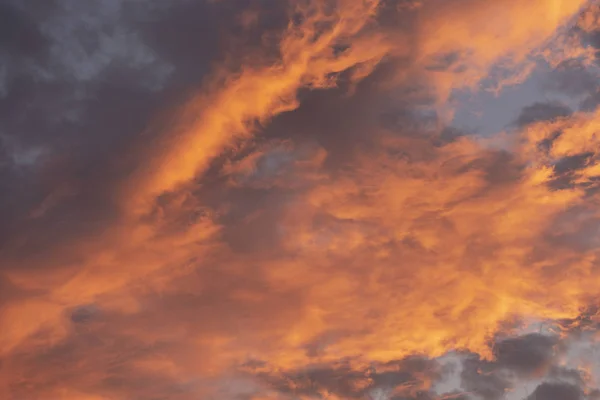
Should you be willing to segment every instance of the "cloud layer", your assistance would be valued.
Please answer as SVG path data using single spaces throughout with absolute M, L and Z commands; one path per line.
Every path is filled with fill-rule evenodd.
M 0 190 L 0 349 L 0 397 L 13 400 L 223 399 L 227 400 L 332 399 L 596 399 L 600 369 L 596 359 L 600 244 L 598 206 L 600 176 L 598 86 L 598 4 L 582 1 L 384 0 L 180 0 L 174 1 L 56 0 L 28 5 L 8 0 L 1 6 L 0 37 Z M 457 122 L 482 95 L 497 98 L 534 86 L 538 100 L 526 105 L 495 133 L 464 130 Z M 482 101 L 481 125 L 501 111 Z

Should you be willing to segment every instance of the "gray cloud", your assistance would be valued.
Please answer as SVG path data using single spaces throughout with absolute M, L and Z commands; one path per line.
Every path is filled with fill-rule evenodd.
M 502 399 L 507 389 L 511 387 L 511 382 L 507 377 L 497 373 L 495 365 L 481 360 L 475 356 L 469 356 L 462 362 L 463 369 L 461 373 L 461 387 L 468 393 L 477 395 L 489 400 Z
M 9 188 L 2 197 L 0 239 L 4 241 L 26 235 L 28 239 L 21 242 L 22 254 L 29 254 L 34 247 L 40 252 L 55 245 L 48 232 L 63 232 L 62 241 L 102 228 L 115 218 L 110 199 L 112 187 L 127 177 L 127 169 L 135 165 L 135 150 L 149 138 L 139 136 L 161 111 L 186 98 L 189 91 L 197 91 L 211 64 L 218 55 L 219 20 L 226 24 L 233 24 L 238 10 L 215 3 L 180 1 L 169 3 L 150 1 L 95 0 L 89 3 L 67 0 L 28 3 L 4 1 L 2 17 L 7 19 L 0 44 L 0 57 L 5 57 L 4 95 L 0 100 L 0 184 Z M 40 221 L 29 220 L 29 215 L 44 204 L 45 210 Z M 57 195 L 68 187 L 69 196 Z
M 559 343 L 556 337 L 538 334 L 530 334 L 524 336 L 506 339 L 499 342 L 494 346 L 494 352 L 496 359 L 496 365 L 501 368 L 509 369 L 524 377 L 539 373 L 543 373 L 555 360 L 555 346 Z
M 515 122 L 517 126 L 521 127 L 542 121 L 549 121 L 554 119 L 571 115 L 572 111 L 568 106 L 557 102 L 547 102 L 543 103 L 541 102 L 530 105 L 524 108 Z
M 526 400 L 583 400 L 583 394 L 580 388 L 569 384 L 555 383 L 541 383 L 535 390 Z

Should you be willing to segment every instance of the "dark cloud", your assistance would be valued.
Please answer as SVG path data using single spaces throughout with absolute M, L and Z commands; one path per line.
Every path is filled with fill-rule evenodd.
M 481 360 L 477 357 L 468 356 L 463 362 L 463 369 L 461 373 L 461 388 L 467 392 L 475 394 L 489 400 L 502 399 L 505 395 L 506 390 L 511 387 L 511 383 L 508 378 L 496 373 L 497 369 L 495 365 Z
M 72 322 L 77 324 L 92 321 L 98 312 L 97 308 L 93 305 L 88 305 L 84 306 L 78 307 L 71 313 L 70 317 Z
M 24 7 L 17 2 L 7 2 L 2 5 L 7 10 L 1 17 L 10 19 L 10 24 L 3 24 L 3 46 L 7 58 L 6 93 L 0 101 L 0 163 L 1 185 L 8 187 L 2 199 L 0 239 L 20 242 L 19 256 L 31 253 L 34 247 L 38 253 L 56 246 L 54 233 L 61 232 L 60 241 L 66 243 L 93 232 L 102 231 L 119 216 L 114 206 L 114 188 L 123 181 L 139 161 L 135 155 L 137 149 L 165 132 L 146 129 L 163 113 L 198 89 L 213 63 L 220 58 L 218 37 L 227 38 L 226 31 L 221 27 L 235 24 L 240 11 L 230 4 L 180 1 L 166 5 L 160 2 L 124 2 L 120 0 L 97 0 L 85 5 L 76 1 L 60 0 Z M 28 218 L 33 212 L 40 216 L 34 220 Z
M 523 127 L 537 122 L 546 121 L 550 121 L 554 119 L 569 116 L 572 112 L 568 106 L 557 102 L 547 102 L 543 103 L 536 103 L 524 108 L 515 122 L 516 126 Z
M 509 369 L 524 377 L 542 373 L 548 368 L 555 359 L 555 346 L 559 343 L 556 337 L 538 334 L 529 334 L 529 335 L 513 338 L 506 339 L 499 342 L 494 346 L 494 352 L 496 359 L 496 366 Z
M 584 398 L 581 389 L 575 386 L 569 384 L 555 383 L 550 383 L 546 382 L 539 385 L 531 395 L 526 399 L 531 400 L 580 400 Z
M 564 375 L 569 375 L 569 371 L 556 367 L 561 350 L 560 339 L 556 336 L 551 336 L 533 333 L 521 336 L 499 339 L 493 346 L 494 361 L 483 360 L 473 355 L 469 355 L 462 361 L 461 386 L 465 392 L 480 396 L 486 399 L 502 399 L 514 388 L 527 380 L 547 376 L 557 377 Z

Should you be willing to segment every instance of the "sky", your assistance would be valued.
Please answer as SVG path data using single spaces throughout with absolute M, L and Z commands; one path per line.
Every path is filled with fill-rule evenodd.
M 579 0 L 0 0 L 0 400 L 600 400 L 600 2 Z

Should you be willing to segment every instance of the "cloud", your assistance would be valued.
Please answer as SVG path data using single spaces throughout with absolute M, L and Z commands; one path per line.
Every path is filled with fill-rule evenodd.
M 562 117 L 568 117 L 572 112 L 568 107 L 562 104 L 554 102 L 549 103 L 538 103 L 525 107 L 517 119 L 516 124 L 521 127 L 538 122 L 551 120 Z
M 517 338 L 509 338 L 498 343 L 494 349 L 496 362 L 507 368 L 515 370 L 522 376 L 538 373 L 542 369 L 547 367 L 554 357 L 554 347 L 557 343 L 555 338 L 542 335 L 532 334 Z
M 528 397 L 528 399 L 551 400 L 556 399 L 575 400 L 582 399 L 583 395 L 577 387 L 570 385 L 560 384 L 544 383 L 538 386 L 532 395 Z
M 349 399 L 376 398 L 383 396 L 386 398 L 402 396 L 413 396 L 427 393 L 431 381 L 441 376 L 442 372 L 435 361 L 419 358 L 411 358 L 399 361 L 393 361 L 378 365 L 373 365 L 367 368 L 358 368 L 352 362 L 310 367 L 297 371 L 287 371 L 276 374 L 269 372 L 258 372 L 258 377 L 279 393 L 288 394 L 294 396 L 336 396 Z
M 575 343 L 583 309 L 597 302 L 597 244 L 598 112 L 579 112 L 558 102 L 542 101 L 526 108 L 509 131 L 488 137 L 467 134 L 447 124 L 455 89 L 476 89 L 500 67 L 521 78 L 529 57 L 545 46 L 585 3 L 581 1 L 488 2 L 469 0 L 455 2 L 293 1 L 174 2 L 168 6 L 154 2 L 95 1 L 90 4 L 59 0 L 29 8 L 7 2 L 13 25 L 4 29 L 27 38 L 22 44 L 6 39 L 2 55 L 10 59 L 4 76 L 0 187 L 8 195 L 0 200 L 0 358 L 0 396 L 9 399 L 151 399 L 372 398 L 376 399 L 502 398 L 520 382 L 535 382 L 535 395 L 591 393 L 593 382 L 560 363 Z M 561 322 L 562 336 L 518 332 L 529 319 Z M 450 354 L 458 360 L 460 372 L 447 370 L 438 358 Z M 436 393 L 436 381 L 459 379 L 448 393 Z

